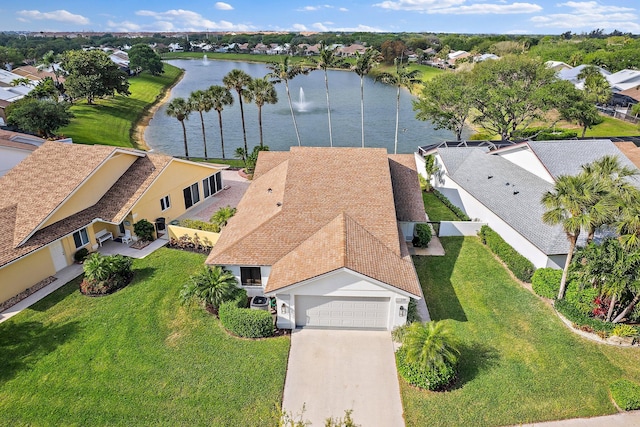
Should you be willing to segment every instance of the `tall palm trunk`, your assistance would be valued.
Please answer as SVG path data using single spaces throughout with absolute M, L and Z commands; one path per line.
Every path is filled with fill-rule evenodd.
M 260 147 L 263 147 L 263 135 L 262 116 L 262 106 L 258 104 L 258 115 L 259 127 Z
M 222 116 L 221 111 L 217 111 L 218 113 L 219 118 L 220 138 L 221 142 L 222 158 L 225 159 L 224 144 L 223 132 L 222 127 Z
M 361 131 L 362 148 L 366 147 L 365 146 L 364 122 L 364 78 L 362 75 L 360 78 L 360 83 L 361 105 Z
M 189 156 L 188 147 L 187 143 L 187 139 L 186 128 L 184 124 L 184 120 L 182 120 L 180 121 L 183 129 L 183 136 L 185 152 L 185 156 L 188 160 Z
M 242 97 L 242 93 L 238 92 L 239 102 L 240 103 L 241 115 L 243 133 L 243 137 L 244 145 L 245 152 L 248 152 L 248 147 L 247 142 L 246 131 L 244 113 Z
M 398 85 L 397 90 L 397 103 L 396 114 L 395 131 L 394 150 L 394 154 L 397 154 L 398 136 L 399 124 L 399 120 L 400 98 L 400 85 Z
M 326 68 L 324 71 L 325 82 L 326 94 L 327 104 L 328 118 L 329 134 L 330 142 L 330 146 L 333 147 L 332 136 L 331 114 L 330 102 L 329 93 L 328 76 Z
M 613 294 L 611 298 L 609 307 L 606 319 L 606 323 L 610 321 L 613 314 L 614 308 L 616 304 L 617 300 L 617 298 L 615 294 Z
M 199 110 L 199 115 L 200 115 L 202 131 L 204 148 L 204 155 L 205 159 L 208 158 L 207 150 L 206 137 L 205 128 L 202 110 Z
M 561 280 L 560 287 L 557 299 L 560 300 L 564 298 L 566 290 L 566 285 L 568 273 L 569 268 L 571 261 L 576 245 L 578 236 L 569 236 L 570 245 L 569 252 L 568 252 Z
M 285 80 L 285 86 L 289 104 L 292 118 L 296 135 L 299 147 L 300 145 L 301 147 L 301 142 L 298 129 L 292 104 L 288 82 L 289 81 Z
M 638 293 L 627 307 L 613 320 L 613 323 L 617 323 L 623 320 L 634 308 L 637 303 L 640 302 L 640 293 Z

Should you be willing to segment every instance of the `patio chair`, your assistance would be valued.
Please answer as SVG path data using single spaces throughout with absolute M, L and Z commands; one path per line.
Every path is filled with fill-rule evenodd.
M 125 229 L 125 233 L 123 237 L 122 235 L 122 242 L 123 244 L 127 244 L 132 242 L 132 237 L 131 232 L 129 229 Z

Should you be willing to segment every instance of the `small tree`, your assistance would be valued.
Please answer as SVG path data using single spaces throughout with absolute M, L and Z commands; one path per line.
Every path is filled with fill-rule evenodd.
M 202 303 L 206 308 L 217 316 L 220 305 L 224 302 L 233 300 L 241 289 L 237 287 L 237 279 L 233 274 L 219 266 L 205 266 L 203 270 L 198 274 L 190 277 L 189 282 L 184 285 L 180 293 L 180 299 L 183 304 L 195 299 Z
M 425 157 L 425 172 L 427 176 L 427 183 L 426 190 L 429 191 L 432 189 L 431 179 L 432 180 L 434 175 L 440 170 L 436 162 L 435 155 L 431 154 L 426 156 Z
M 42 99 L 24 98 L 7 107 L 7 121 L 9 125 L 15 126 L 22 130 L 30 133 L 34 133 L 47 138 L 55 135 L 55 131 L 61 127 L 68 125 L 74 116 L 70 111 L 70 105 L 67 103 L 60 103 L 50 100 Z
M 144 71 L 147 71 L 154 75 L 158 75 L 164 73 L 163 64 L 160 57 L 152 48 L 145 44 L 136 44 L 128 52 L 130 62 L 129 63 L 131 69 L 140 69 Z
M 86 98 L 88 104 L 92 104 L 95 98 L 117 94 L 129 95 L 129 83 L 127 77 L 110 58 L 108 54 L 100 50 L 76 50 L 66 52 L 63 57 L 62 68 L 68 72 L 65 83 L 66 92 L 73 98 Z
M 214 213 L 210 219 L 210 223 L 211 222 L 217 225 L 222 229 L 227 223 L 229 219 L 235 215 L 237 209 L 230 206 L 220 208 Z
M 154 234 L 155 229 L 154 225 L 146 219 L 142 219 L 134 224 L 134 232 L 141 240 L 146 241 L 153 241 L 154 239 L 153 232 Z

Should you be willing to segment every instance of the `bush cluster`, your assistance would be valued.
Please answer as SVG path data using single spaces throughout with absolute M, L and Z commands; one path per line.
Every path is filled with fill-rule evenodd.
M 514 132 L 514 137 L 525 139 L 533 137 L 533 140 L 539 141 L 572 139 L 577 137 L 577 131 L 561 129 L 554 129 L 539 127 L 534 127 L 526 129 L 520 131 Z
M 416 224 L 416 233 L 414 237 L 412 242 L 413 246 L 422 248 L 427 247 L 432 238 L 432 232 L 430 226 L 427 224 Z
M 238 336 L 248 338 L 262 338 L 272 336 L 274 328 L 272 315 L 268 311 L 260 310 L 254 310 L 246 308 L 239 308 L 239 302 L 236 298 L 236 300 L 223 303 L 220 307 L 219 312 L 219 316 L 222 323 L 225 328 L 232 333 Z
M 80 290 L 82 294 L 93 296 L 105 295 L 110 294 L 130 283 L 133 277 L 132 263 L 132 259 L 121 255 L 103 256 L 98 253 L 93 253 L 86 261 L 83 268 L 85 273 L 84 279 L 80 284 Z
M 609 334 L 615 326 L 614 324 L 608 322 L 604 322 L 596 318 L 591 317 L 587 314 L 586 314 L 565 298 L 561 300 L 557 300 L 554 305 L 556 310 L 570 321 L 579 329 L 589 332 L 601 332 L 605 334 Z
M 453 204 L 452 204 L 450 200 L 440 192 L 434 189 L 433 192 L 436 197 L 446 206 L 462 221 L 470 221 L 471 219 L 459 208 Z
M 140 239 L 144 241 L 153 241 L 154 239 L 155 226 L 152 223 L 145 219 L 142 219 L 134 224 L 134 232 L 138 237 Z
M 489 227 L 485 225 L 481 227 L 480 234 L 481 241 L 485 244 L 503 261 L 516 277 L 524 282 L 530 282 L 533 274 L 535 270 L 535 266 L 530 261 L 515 250 L 514 248 L 504 241 L 500 235 Z
M 611 395 L 616 404 L 622 409 L 626 411 L 640 409 L 640 385 L 634 382 L 625 379 L 621 379 L 612 383 L 609 388 L 610 388 Z
M 220 226 L 217 224 L 200 220 L 189 219 L 185 219 L 180 221 L 179 225 L 183 227 L 188 228 L 217 233 L 221 232 L 220 231 Z
M 194 237 L 191 237 L 186 234 L 177 239 L 172 237 L 169 242 L 168 247 L 182 250 L 205 254 L 209 254 L 214 244 L 210 240 L 206 238 L 202 239 L 196 233 Z
M 539 268 L 534 273 L 531 280 L 533 291 L 538 295 L 546 298 L 555 299 L 558 294 L 563 271 L 551 268 Z
M 413 364 L 406 361 L 406 350 L 403 345 L 396 353 L 396 361 L 399 374 L 410 384 L 417 387 L 433 391 L 442 390 L 448 385 L 452 383 L 456 375 L 456 371 L 454 366 L 446 365 L 445 368 L 437 370 L 426 370 L 414 363 Z
M 625 338 L 634 337 L 638 337 L 638 330 L 633 326 L 626 324 L 617 324 L 613 329 L 611 333 L 612 336 L 625 337 Z
M 84 262 L 84 260 L 88 257 L 89 253 L 88 249 L 83 247 L 84 248 L 82 248 L 75 252 L 74 257 L 75 262 L 80 263 Z

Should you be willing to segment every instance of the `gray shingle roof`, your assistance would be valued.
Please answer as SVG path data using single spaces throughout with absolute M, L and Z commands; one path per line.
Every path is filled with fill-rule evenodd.
M 442 148 L 437 150 L 448 170 L 451 179 L 547 255 L 568 253 L 568 243 L 561 226 L 550 226 L 542 222 L 542 215 L 545 210 L 540 201 L 544 192 L 552 189 L 553 185 L 507 160 L 499 156 L 486 153 L 479 149 L 460 149 Z M 450 171 L 453 165 L 454 172 Z

